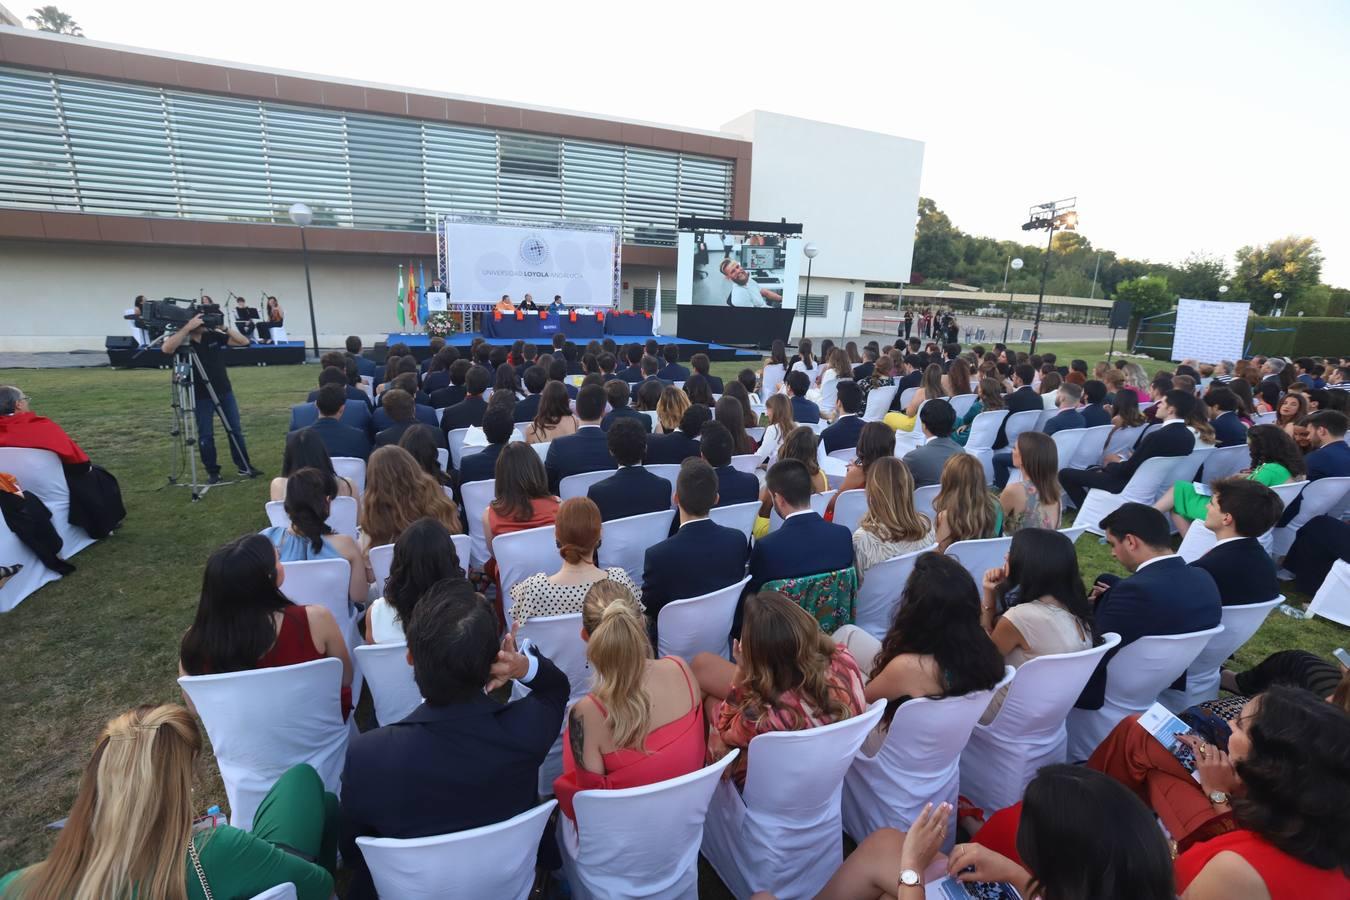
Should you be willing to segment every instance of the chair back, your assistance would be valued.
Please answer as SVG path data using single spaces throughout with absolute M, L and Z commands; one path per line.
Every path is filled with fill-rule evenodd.
M 617 566 L 623 568 L 638 586 L 642 586 L 645 555 L 647 548 L 665 539 L 669 534 L 675 510 L 668 509 L 656 512 L 607 521 L 602 524 L 602 539 L 597 564 L 602 568 Z
M 1000 427 L 1009 414 L 1006 410 L 983 411 L 973 419 L 965 446 L 965 452 L 978 458 L 985 470 L 986 484 L 992 484 L 994 479 L 992 460 L 993 447 Z
M 757 425 L 746 425 L 746 431 L 749 436 L 757 442 L 762 442 L 764 438 L 766 427 Z M 759 414 L 762 415 L 762 407 Z
M 581 613 L 531 618 L 519 626 L 518 637 L 527 637 L 567 676 L 570 686 L 569 705 L 576 703 L 588 693 L 592 686 L 592 674 L 586 654 L 586 645 L 580 635 L 583 626 Z M 562 774 L 563 766 L 562 736 L 566 723 L 565 717 L 558 734 L 537 773 L 537 787 L 541 796 L 552 795 L 554 781 Z M 526 691 L 518 684 L 512 684 L 512 700 L 519 699 Z
M 671 485 L 672 497 L 674 492 L 674 486 L 676 482 L 681 468 L 679 464 L 652 464 L 644 466 L 648 472 L 659 476 L 666 479 Z
M 823 517 L 830 500 L 836 494 L 836 490 L 828 490 L 824 492 L 812 494 L 810 500 L 811 509 Z M 770 531 L 775 531 L 782 526 L 782 520 L 776 509 L 772 509 L 770 515 Z
M 1216 447 L 1204 464 L 1203 477 L 1205 482 L 1209 483 L 1238 474 L 1250 464 L 1250 449 L 1245 443 L 1224 447 Z
M 394 550 L 394 544 L 391 543 L 370 548 L 367 557 L 374 575 L 374 581 L 372 585 L 372 593 L 374 597 L 383 596 L 385 586 L 391 570 Z
M 1056 432 L 1051 436 L 1057 448 L 1057 459 L 1059 468 L 1066 468 L 1067 461 L 1072 460 L 1077 454 L 1078 449 L 1084 439 L 1088 429 L 1083 428 L 1065 429 Z
M 1264 424 L 1274 424 L 1278 414 L 1274 411 L 1264 413 L 1257 413 L 1251 417 L 1254 426 Z
M 333 499 L 330 504 L 330 511 L 326 521 L 329 526 L 334 532 L 348 536 L 355 540 L 359 539 L 358 515 L 359 507 L 358 501 L 352 497 L 339 496 Z
M 759 395 L 766 399 L 778 391 L 786 373 L 783 364 L 766 364 L 763 369 L 761 389 Z
M 450 471 L 450 458 L 448 449 L 438 448 L 436 452 L 437 454 L 438 463 L 443 471 L 447 472 Z
M 484 513 L 495 495 L 495 480 L 487 479 L 461 484 L 460 489 L 465 509 L 466 524 L 471 543 L 470 556 L 473 567 L 482 567 L 490 557 L 487 548 L 483 520 Z
M 1307 481 L 1301 493 L 1298 511 L 1286 525 L 1274 529 L 1274 556 L 1278 558 L 1287 554 L 1299 529 L 1313 518 L 1339 510 L 1344 500 L 1350 492 L 1350 477 L 1326 477 L 1317 480 Z
M 300 605 L 319 605 L 329 610 L 351 645 L 356 619 L 356 610 L 349 598 L 351 575 L 351 566 L 346 559 L 338 558 L 291 562 L 285 563 L 285 578 L 281 587 L 282 593 L 293 603 Z
M 286 882 L 254 896 L 251 900 L 297 900 L 298 896 L 295 885 L 291 882 Z
M 1059 529 L 1060 533 L 1064 535 L 1069 539 L 1071 543 L 1075 543 L 1088 530 L 1084 527 L 1076 526 L 1071 526 Z
M 977 395 L 973 393 L 965 393 L 947 398 L 952 405 L 958 421 L 965 416 L 977 398 Z
M 1308 617 L 1318 616 L 1350 627 L 1350 562 L 1337 559 L 1307 608 Z
M 881 421 L 889 411 L 898 388 L 894 385 L 872 388 L 868 393 L 863 417 L 865 422 Z
M 68 560 L 81 550 L 93 544 L 94 540 L 85 529 L 70 523 L 70 495 L 60 458 L 54 453 L 46 449 L 0 447 L 0 471 L 14 475 L 24 490 L 40 498 L 51 513 L 51 523 L 62 539 L 61 557 Z
M 526 900 L 533 886 L 537 851 L 543 832 L 558 801 L 550 800 L 503 822 L 444 835 L 405 839 L 361 837 L 356 839 L 379 896 L 423 900 L 447 897 L 492 897 L 504 900 Z
M 359 667 L 371 690 L 377 720 L 381 726 L 400 721 L 414 711 L 422 702 L 421 692 L 415 681 L 413 667 L 407 660 L 407 645 L 405 641 L 358 645 L 353 652 L 353 660 Z
M 1042 410 L 1038 418 L 1036 426 L 1034 430 L 1043 432 L 1050 419 L 1059 412 L 1057 408 L 1053 407 Z
M 734 455 L 731 460 L 731 464 L 736 470 L 748 473 L 753 474 L 758 467 L 759 459 L 756 453 Z
M 830 378 L 822 382 L 820 389 L 819 407 L 823 415 L 833 415 L 837 402 L 838 378 Z
M 1171 477 L 1178 463 L 1178 457 L 1154 457 L 1143 462 L 1136 470 L 1119 494 L 1093 488 L 1089 490 L 1083 504 L 1075 518 L 1075 525 L 1100 535 L 1104 533 L 1099 525 L 1102 519 L 1127 502 L 1136 502 L 1151 506 L 1171 482 Z
M 956 558 L 971 575 L 977 585 L 981 584 L 984 574 L 988 569 L 1001 567 L 1010 548 L 1012 536 L 973 540 L 959 541 L 949 546 L 945 555 Z
M 1194 481 L 1205 462 L 1215 450 L 1215 446 L 1197 441 L 1191 453 L 1178 459 L 1175 464 L 1170 481 L 1174 483 L 1178 481 Z
M 1181 541 L 1176 553 L 1188 564 L 1200 558 L 1217 544 L 1217 536 L 1207 527 L 1203 521 L 1193 521 Z
M 533 448 L 540 459 L 541 463 L 545 463 L 551 445 L 551 441 L 547 441 L 528 445 Z
M 1107 424 L 1083 429 L 1081 437 L 1072 459 L 1060 458 L 1060 468 L 1084 469 L 1101 463 L 1108 438 L 1114 426 Z
M 903 409 L 907 409 L 911 401 L 918 391 L 918 387 L 905 388 L 900 394 L 900 399 L 899 406 Z
M 877 700 L 858 715 L 826 725 L 795 731 L 778 731 L 757 735 L 750 742 L 743 797 L 748 808 L 785 823 L 796 822 L 810 827 L 821 815 L 838 817 L 838 802 L 844 776 L 867 735 L 881 719 L 886 707 L 886 700 Z M 784 785 L 792 785 L 792 790 L 784 790 Z
M 856 446 L 854 447 L 843 448 L 831 451 L 826 456 L 843 462 L 846 464 L 851 463 L 857 456 Z
M 914 492 L 914 505 L 917 512 L 927 517 L 931 525 L 935 525 L 936 515 L 933 504 L 940 490 L 940 483 L 916 488 Z
M 558 495 L 561 500 L 587 496 L 590 486 L 614 475 L 614 470 L 601 470 L 565 476 L 560 482 Z
M 331 460 L 336 475 L 351 481 L 355 487 L 357 497 L 364 493 L 366 473 L 366 461 L 359 458 L 336 456 Z
M 897 556 L 874 565 L 863 572 L 861 585 L 856 598 L 854 624 L 879 640 L 883 639 L 900 604 L 903 588 L 919 556 L 929 550 L 919 550 Z
M 466 578 L 470 567 L 471 543 L 471 537 L 467 534 L 453 534 L 451 538 L 460 567 L 464 571 Z
M 493 540 L 493 554 L 497 562 L 504 617 L 509 624 L 512 620 L 510 613 L 512 602 L 510 593 L 513 586 L 537 573 L 553 574 L 560 570 L 562 563 L 555 540 L 555 526 L 547 525 L 500 535 Z
M 1008 447 L 1015 445 L 1017 437 L 1023 432 L 1036 430 L 1044 410 L 1033 410 L 1013 412 L 1008 415 L 1005 430 Z
M 781 592 L 815 618 L 825 634 L 832 634 L 844 625 L 853 623 L 858 585 L 856 568 L 850 567 L 809 576 L 773 580 L 764 583 L 761 589 Z
M 1188 667 L 1184 690 L 1167 689 L 1157 699 L 1174 712 L 1179 713 L 1189 707 L 1219 697 L 1220 666 L 1243 646 L 1260 628 L 1270 613 L 1286 600 L 1282 594 L 1271 600 L 1257 603 L 1224 606 L 1221 615 L 1222 631 L 1212 637 Z
M 758 501 L 750 501 L 745 503 L 716 507 L 710 510 L 709 517 L 718 524 L 728 527 L 735 528 L 743 533 L 749 541 L 752 533 L 754 521 L 757 516 L 760 505 Z
M 451 430 L 445 433 L 451 462 L 454 469 L 459 471 L 465 438 L 470 429 L 466 427 Z
M 1119 454 L 1132 448 L 1146 429 L 1148 425 L 1139 425 L 1119 429 L 1110 435 L 1102 452 L 1102 456 Z
M 707 652 L 728 658 L 729 638 L 736 607 L 750 579 L 747 575 L 738 582 L 721 589 L 691 598 L 675 600 L 663 605 L 658 613 L 658 656 L 678 656 L 690 661 L 700 652 Z
M 826 476 L 827 486 L 830 491 L 836 491 L 842 484 L 847 475 L 847 464 L 839 458 L 823 455 L 823 446 L 818 446 L 817 463 L 821 470 Z
M 836 498 L 833 522 L 848 528 L 850 532 L 854 531 L 867 510 L 866 489 L 854 489 L 839 493 Z
M 195 707 L 207 731 L 226 790 L 232 826 L 250 831 L 256 808 L 282 774 L 295 765 L 306 762 L 318 772 L 326 789 L 338 793 L 350 729 L 341 717 L 340 694 L 343 666 L 339 659 L 325 658 L 296 665 L 210 675 L 179 677 L 178 682 Z
M 710 800 L 723 774 L 741 752 L 734 748 L 726 757 L 695 772 L 649 785 L 629 789 L 579 791 L 574 797 L 576 824 L 564 818 L 558 822 L 559 842 L 569 883 L 574 885 L 573 896 L 641 898 L 697 897 L 697 861 Z

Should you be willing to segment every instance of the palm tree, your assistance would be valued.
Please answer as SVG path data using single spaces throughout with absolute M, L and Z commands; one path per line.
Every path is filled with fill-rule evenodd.
M 26 18 L 37 30 L 79 37 L 84 37 L 83 31 L 71 16 L 61 11 L 55 6 L 50 5 L 34 9 L 35 15 L 31 15 Z

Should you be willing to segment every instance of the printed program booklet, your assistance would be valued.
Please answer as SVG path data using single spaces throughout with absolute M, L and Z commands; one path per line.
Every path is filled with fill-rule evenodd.
M 1177 738 L 1181 735 L 1194 735 L 1194 730 L 1160 703 L 1155 702 L 1150 708 L 1140 715 L 1138 723 L 1174 755 L 1185 769 L 1198 781 L 1199 777 L 1196 771 L 1194 755 L 1190 747 Z
M 1006 883 L 978 882 L 962 883 L 951 877 L 945 877 L 940 880 L 928 883 L 925 887 L 925 900 L 1002 900 L 1021 900 L 1021 896 L 1015 888 Z

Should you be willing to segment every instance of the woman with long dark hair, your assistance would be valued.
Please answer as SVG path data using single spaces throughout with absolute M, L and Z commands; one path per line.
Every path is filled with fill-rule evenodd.
M 563 383 L 558 381 L 548 381 L 541 393 L 537 412 L 526 432 L 526 439 L 529 444 L 549 442 L 558 437 L 574 434 L 579 424 L 571 410 L 568 394 Z
M 1012 464 L 1022 475 L 1021 481 L 1008 483 L 1000 494 L 1000 502 L 1004 515 L 1003 535 L 1007 536 L 1026 528 L 1058 529 L 1061 519 L 1060 486 L 1057 478 L 1059 467 L 1058 448 L 1051 436 L 1041 432 L 1029 431 L 1019 435 L 1012 448 Z
M 732 436 L 734 454 L 749 454 L 755 452 L 756 444 L 747 432 L 744 422 L 744 409 L 740 400 L 734 396 L 724 395 L 716 402 L 714 419 L 727 428 Z
M 726 381 L 723 397 L 729 397 L 738 401 L 742 408 L 742 421 L 745 428 L 758 426 L 759 417 L 755 411 L 750 398 L 750 393 L 740 381 L 736 380 Z
M 832 521 L 836 501 L 841 494 L 848 490 L 865 489 L 868 481 L 868 472 L 873 463 L 880 459 L 894 457 L 895 447 L 895 432 L 883 422 L 869 422 L 863 425 L 858 437 L 853 461 L 847 467 L 845 476 L 836 493 L 827 506 L 825 518 Z
M 318 469 L 301 469 L 287 478 L 284 508 L 290 520 L 288 525 L 270 526 L 261 534 L 276 547 L 279 560 L 283 563 L 322 559 L 345 559 L 350 565 L 349 598 L 355 602 L 365 602 L 368 586 L 373 579 L 360 548 L 350 536 L 335 533 L 326 521 L 330 513 L 331 501 L 327 494 L 327 481 Z
M 691 405 L 696 404 L 701 404 L 709 408 L 713 407 L 712 391 L 708 381 L 702 374 L 694 373 L 685 381 L 683 389 Z
M 443 487 L 454 487 L 454 481 L 441 465 L 438 451 L 442 449 L 443 435 L 436 429 L 424 424 L 418 424 L 406 429 L 399 441 L 398 445 L 411 454 L 423 471 L 434 479 Z
M 982 412 L 1003 410 L 1005 408 L 1001 381 L 993 377 L 981 377 L 976 392 L 976 398 L 958 424 L 951 436 L 954 441 L 964 446 L 969 438 L 971 425 L 976 417 Z
M 430 587 L 442 579 L 463 578 L 463 569 L 450 534 L 441 523 L 432 518 L 422 518 L 410 525 L 395 542 L 389 576 L 382 588 L 384 594 L 372 603 L 366 613 L 365 626 L 366 640 L 370 643 L 403 641 L 405 624 L 409 622 L 416 604 Z
M 1303 456 L 1294 440 L 1284 429 L 1272 424 L 1252 426 L 1247 433 L 1251 464 L 1244 472 L 1246 478 L 1270 487 L 1288 482 L 1305 475 L 1307 471 Z M 1170 514 L 1174 523 L 1184 537 L 1193 522 L 1204 520 L 1212 499 L 1212 493 L 1201 494 L 1195 482 L 1179 481 L 1173 484 L 1154 505 L 1162 512 Z
M 303 468 L 315 468 L 325 476 L 325 492 L 330 499 L 339 496 L 356 497 L 355 485 L 348 479 L 337 476 L 326 446 L 317 432 L 309 428 L 303 428 L 289 433 L 286 440 L 280 477 L 274 478 L 270 485 L 270 500 L 281 501 L 285 499 L 287 477 Z

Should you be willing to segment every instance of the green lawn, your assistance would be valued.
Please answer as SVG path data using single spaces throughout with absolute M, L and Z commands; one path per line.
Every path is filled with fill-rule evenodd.
M 119 533 L 76 556 L 78 572 L 41 590 L 2 619 L 7 634 L 0 697 L 0 872 L 41 859 L 50 843 L 43 825 L 66 815 L 97 732 L 108 718 L 134 705 L 179 700 L 176 678 L 176 647 L 193 614 L 202 568 L 209 553 L 225 540 L 265 526 L 266 479 L 215 488 L 199 503 L 191 503 L 185 489 L 165 486 L 171 458 L 168 376 L 164 371 L 75 370 L 0 370 L 0 383 L 16 383 L 33 396 L 35 410 L 60 422 L 98 462 L 119 477 L 129 515 Z M 303 400 L 317 374 L 314 367 L 231 369 L 252 459 L 270 476 L 278 472 L 290 405 Z M 1274 614 L 1239 657 L 1246 666 L 1274 650 L 1299 645 L 1323 654 L 1350 642 L 1347 630 L 1321 621 L 1299 621 Z M 1097 540 L 1085 535 L 1079 545 L 1084 576 L 1120 570 Z M 198 779 L 198 806 L 225 802 L 220 780 L 208 755 Z M 715 374 L 733 378 L 741 363 L 714 364 Z M 1106 350 L 1085 345 L 1074 353 L 1091 360 Z

